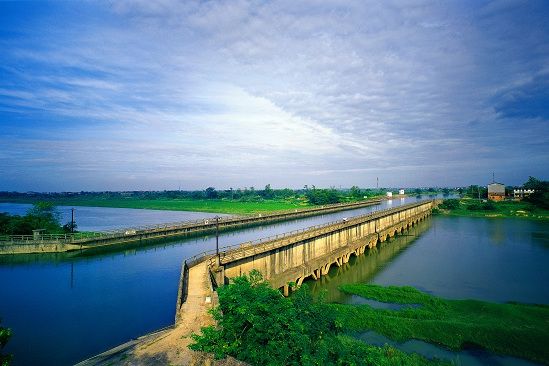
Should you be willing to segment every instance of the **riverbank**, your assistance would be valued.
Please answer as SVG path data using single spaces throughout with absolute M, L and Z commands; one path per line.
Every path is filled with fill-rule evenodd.
M 468 347 L 485 349 L 493 353 L 518 357 L 546 364 L 549 360 L 549 352 L 546 346 L 549 342 L 549 333 L 547 329 L 547 319 L 549 319 L 549 306 L 514 303 L 499 304 L 475 300 L 449 300 L 427 294 L 412 287 L 386 287 L 368 284 L 347 284 L 339 287 L 343 292 L 383 303 L 402 304 L 402 308 L 395 310 L 376 308 L 369 305 L 347 305 L 335 304 L 329 305 L 334 311 L 343 328 L 354 332 L 375 331 L 399 342 L 416 339 L 443 346 L 453 350 L 461 350 Z
M 487 201 L 480 201 L 476 199 L 465 198 L 463 199 L 447 199 L 432 213 L 447 216 L 475 217 L 492 218 L 515 218 L 539 220 L 549 220 L 549 210 L 545 210 L 525 201 L 503 201 L 499 202 Z

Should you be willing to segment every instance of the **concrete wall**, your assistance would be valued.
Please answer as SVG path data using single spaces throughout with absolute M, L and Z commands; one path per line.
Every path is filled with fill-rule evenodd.
M 64 252 L 72 250 L 76 250 L 82 247 L 79 245 L 64 243 L 52 242 L 54 243 L 40 242 L 28 244 L 26 243 L 21 244 L 15 243 L 5 243 L 0 244 L 0 255 L 13 254 L 45 253 L 53 253 Z
M 371 248 L 393 236 L 404 231 L 429 215 L 436 202 L 430 201 L 417 204 L 408 205 L 374 214 L 367 215 L 340 222 L 331 226 L 297 234 L 293 237 L 285 238 L 261 245 L 266 249 L 256 248 L 244 248 L 231 252 L 222 254 L 219 268 L 213 268 L 214 272 L 223 274 L 216 280 L 226 283 L 229 279 L 249 272 L 253 269 L 260 271 L 267 280 L 275 287 L 283 287 L 286 294 L 289 290 L 287 282 L 294 282 L 299 286 L 305 278 L 310 276 L 316 279 L 327 273 L 332 265 L 340 266 L 348 262 L 350 256 L 363 254 L 367 248 Z

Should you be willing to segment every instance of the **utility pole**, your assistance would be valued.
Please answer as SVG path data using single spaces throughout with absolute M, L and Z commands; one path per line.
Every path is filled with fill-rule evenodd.
M 217 216 L 215 217 L 216 223 L 216 254 L 219 260 L 219 218 L 221 217 Z
M 380 178 L 376 177 L 376 189 L 379 190 L 379 179 Z
M 71 233 L 74 233 L 74 213 L 75 209 L 73 208 L 71 208 Z

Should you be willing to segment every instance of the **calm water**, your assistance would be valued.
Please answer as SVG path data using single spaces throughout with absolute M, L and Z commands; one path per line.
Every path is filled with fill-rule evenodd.
M 140 209 L 89 207 L 74 207 L 75 211 L 75 221 L 80 231 L 106 231 L 124 228 L 129 228 L 133 226 L 149 225 L 163 223 L 194 220 L 212 217 L 216 217 L 215 213 L 194 212 L 182 211 L 171 211 Z M 25 215 L 32 206 L 31 204 L 7 203 L 0 203 L 0 212 L 6 212 L 13 215 Z M 61 223 L 64 224 L 71 221 L 71 206 L 57 206 L 57 209 L 61 215 Z M 223 214 L 216 214 L 220 216 L 230 216 Z
M 413 286 L 431 294 L 452 299 L 470 298 L 496 302 L 518 301 L 528 303 L 549 304 L 549 227 L 546 223 L 526 220 L 441 217 L 432 217 L 409 231 L 406 236 L 398 237 L 365 255 L 351 260 L 348 266 L 332 268 L 328 276 L 320 281 L 307 281 L 314 293 L 326 289 L 328 301 L 352 304 L 362 304 L 365 300 L 357 296 L 342 294 L 337 288 L 340 284 L 361 282 L 384 285 Z M 408 352 L 417 352 L 429 357 L 435 356 L 452 359 L 459 364 L 470 365 L 526 365 L 531 363 L 508 357 L 501 357 L 478 351 L 451 352 L 423 342 L 413 340 L 399 344 L 373 332 L 367 332 L 358 336 L 369 343 L 382 345 L 386 343 L 392 344 Z
M 12 328 L 14 335 L 6 347 L 6 351 L 15 354 L 14 365 L 69 365 L 113 347 L 130 339 L 173 323 L 178 283 L 182 260 L 206 250 L 215 248 L 215 237 L 206 237 L 182 239 L 171 243 L 107 254 L 86 256 L 75 253 L 10 257 L 0 257 L 0 279 L 2 283 L 0 310 L 3 325 Z M 415 197 L 404 200 L 395 200 L 376 206 L 220 234 L 220 246 L 230 245 L 328 222 L 414 201 Z M 174 220 L 173 212 L 124 209 L 127 226 L 145 224 L 139 220 L 144 216 L 157 215 L 158 221 L 146 223 L 160 223 Z M 111 213 L 121 209 L 94 208 L 100 226 L 105 227 L 102 217 L 113 215 L 121 219 L 119 215 Z M 84 219 L 82 212 L 88 208 L 78 207 L 79 226 Z

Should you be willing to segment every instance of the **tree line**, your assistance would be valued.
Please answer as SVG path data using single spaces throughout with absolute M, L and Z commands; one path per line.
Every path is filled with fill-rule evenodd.
M 93 199 L 107 200 L 112 199 L 133 199 L 150 200 L 161 199 L 206 200 L 214 199 L 243 201 L 282 200 L 306 200 L 312 204 L 321 204 L 336 203 L 367 198 L 384 195 L 386 191 L 394 191 L 393 189 L 381 188 L 377 189 L 361 188 L 355 185 L 350 188 L 318 188 L 314 185 L 306 185 L 298 190 L 289 188 L 275 189 L 268 183 L 263 189 L 257 189 L 253 186 L 240 188 L 218 189 L 212 186 L 199 190 L 188 191 L 180 190 L 150 191 L 122 191 L 88 192 L 84 191 L 78 192 L 53 192 L 49 193 L 29 192 L 24 193 L 16 192 L 0 191 L 0 200 L 9 202 L 48 201 L 80 199 L 80 200 Z M 419 188 L 409 191 L 418 194 L 433 194 L 442 191 L 438 188 Z M 441 189 L 450 192 L 450 188 Z

